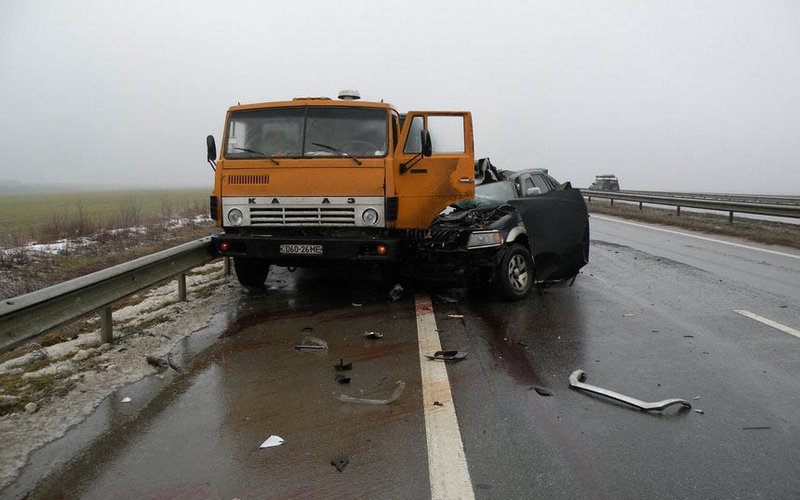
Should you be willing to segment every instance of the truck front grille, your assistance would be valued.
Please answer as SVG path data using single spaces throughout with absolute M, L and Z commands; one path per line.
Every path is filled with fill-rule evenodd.
M 250 225 L 267 226 L 356 226 L 355 209 L 351 207 L 277 207 L 249 207 Z

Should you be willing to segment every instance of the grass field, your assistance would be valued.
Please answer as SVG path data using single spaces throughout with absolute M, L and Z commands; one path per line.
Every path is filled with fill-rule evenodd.
M 55 226 L 73 226 L 80 222 L 88 229 L 126 227 L 144 223 L 149 220 L 192 215 L 207 213 L 210 189 L 147 190 L 40 194 L 0 194 L 0 246 L 10 244 L 57 237 Z

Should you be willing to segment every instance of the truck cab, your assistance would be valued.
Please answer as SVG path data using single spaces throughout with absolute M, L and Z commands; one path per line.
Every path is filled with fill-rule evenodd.
M 473 197 L 474 189 L 472 124 L 470 112 L 412 111 L 402 115 L 388 103 L 359 101 L 356 91 L 341 92 L 339 99 L 306 97 L 285 101 L 233 106 L 228 111 L 217 160 L 217 145 L 212 135 L 207 138 L 209 160 L 215 168 L 215 180 L 211 200 L 211 215 L 223 232 L 214 237 L 214 246 L 220 255 L 233 257 L 238 280 L 246 286 L 260 286 L 265 280 L 270 265 L 297 266 L 322 266 L 348 262 L 366 262 L 393 264 L 402 259 L 399 243 L 405 230 L 426 228 L 441 210 L 452 203 Z

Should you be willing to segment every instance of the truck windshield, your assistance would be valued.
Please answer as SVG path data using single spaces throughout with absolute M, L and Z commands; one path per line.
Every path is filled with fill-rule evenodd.
M 239 159 L 265 157 L 288 158 L 332 156 L 382 157 L 387 153 L 388 122 L 386 110 L 380 109 L 349 107 L 289 107 L 236 112 L 232 114 L 229 124 L 225 149 L 225 159 Z

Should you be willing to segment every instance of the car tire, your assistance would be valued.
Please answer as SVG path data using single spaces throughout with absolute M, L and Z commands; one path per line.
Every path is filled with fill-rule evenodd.
M 269 271 L 269 264 L 263 260 L 244 257 L 234 257 L 234 267 L 237 279 L 241 285 L 248 287 L 254 288 L 263 286 Z
M 534 279 L 534 271 L 533 262 L 529 250 L 522 245 L 514 243 L 509 246 L 499 266 L 496 271 L 494 280 L 498 292 L 503 299 L 510 301 L 520 300 L 526 297 L 530 291 L 532 287 Z

